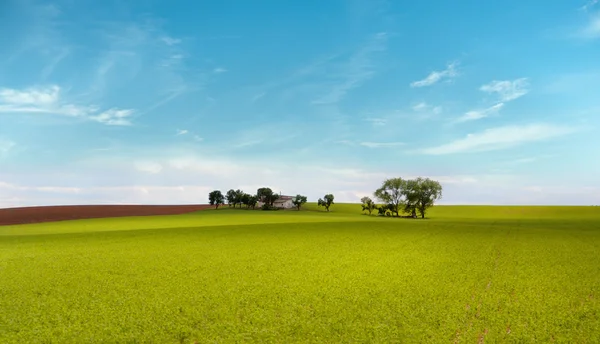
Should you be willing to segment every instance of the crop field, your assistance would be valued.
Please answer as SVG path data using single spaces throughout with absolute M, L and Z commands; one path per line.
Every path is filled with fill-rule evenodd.
M 305 210 L 268 212 L 225 209 L 207 210 L 185 215 L 78 220 L 24 225 L 0 226 L 0 343 L 225 343 L 240 342 L 313 343 L 550 343 L 600 343 L 600 207 L 514 207 L 438 206 L 431 209 L 427 220 L 385 218 L 361 215 L 359 205 L 335 204 L 328 214 L 309 204 Z

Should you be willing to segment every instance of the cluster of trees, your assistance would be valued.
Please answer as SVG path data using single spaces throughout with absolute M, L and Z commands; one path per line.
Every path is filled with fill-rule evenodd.
M 361 199 L 363 211 L 367 211 L 371 215 L 375 210 L 380 215 L 394 216 L 401 217 L 400 213 L 406 213 L 408 217 L 416 218 L 418 213 L 424 219 L 427 211 L 438 200 L 442 197 L 442 187 L 439 182 L 426 178 L 419 178 L 408 180 L 400 178 L 393 178 L 385 180 L 379 188 L 373 194 L 375 198 L 382 205 L 378 205 L 369 196 Z M 268 210 L 275 209 L 274 204 L 280 196 L 267 187 L 262 187 L 253 195 L 246 193 L 241 190 L 230 190 L 224 195 L 219 189 L 209 193 L 209 203 L 217 208 L 226 203 L 231 207 L 242 206 L 254 209 L 258 203 L 262 203 L 262 210 Z M 324 208 L 329 212 L 330 207 L 334 204 L 334 194 L 327 194 L 322 198 L 318 199 L 317 205 Z M 299 194 L 291 200 L 295 207 L 300 210 L 301 206 L 307 202 L 307 197 Z
M 361 198 L 363 211 L 368 211 L 370 215 L 373 211 L 378 210 L 379 215 L 394 215 L 399 217 L 401 212 L 409 214 L 407 217 L 417 218 L 417 213 L 424 219 L 427 209 L 433 206 L 435 202 L 442 197 L 442 187 L 439 182 L 426 178 L 420 177 L 412 180 L 407 180 L 400 178 L 393 178 L 385 180 L 380 187 L 374 193 L 375 198 L 384 205 L 377 206 L 371 198 L 365 197 Z
M 252 195 L 244 192 L 240 189 L 236 190 L 230 189 L 225 195 L 219 190 L 215 190 L 209 193 L 209 203 L 217 208 L 226 203 L 231 207 L 236 207 L 238 204 L 241 209 L 244 205 L 247 209 L 250 208 L 255 209 L 256 205 L 260 202 L 263 204 L 261 209 L 266 210 L 274 209 L 274 202 L 280 197 L 277 193 L 273 192 L 271 188 L 263 187 L 257 190 L 256 194 Z M 307 202 L 307 197 L 299 194 L 292 199 L 292 203 L 300 210 L 300 207 Z

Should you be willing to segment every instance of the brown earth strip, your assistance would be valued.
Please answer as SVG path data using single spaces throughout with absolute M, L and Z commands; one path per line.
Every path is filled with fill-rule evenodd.
M 172 215 L 184 214 L 215 207 L 201 203 L 200 205 L 79 205 L 28 207 L 0 209 L 0 225 L 8 225 L 59 221 L 68 220 L 98 218 L 134 216 Z

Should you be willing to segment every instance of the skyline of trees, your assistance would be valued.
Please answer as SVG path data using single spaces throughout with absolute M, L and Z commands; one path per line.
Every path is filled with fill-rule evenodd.
M 373 196 L 381 204 L 379 205 L 372 199 L 366 196 L 361 198 L 362 212 L 367 211 L 370 216 L 377 209 L 378 215 L 385 216 L 406 217 L 417 218 L 417 213 L 423 220 L 426 216 L 427 210 L 433 206 L 442 196 L 442 187 L 439 182 L 428 178 L 404 179 L 398 177 L 384 180 L 379 188 L 373 192 Z M 220 190 L 214 190 L 209 193 L 209 203 L 217 208 L 226 202 L 229 206 L 235 208 L 238 203 L 240 208 L 244 205 L 248 208 L 254 209 L 259 202 L 263 203 L 262 210 L 276 209 L 273 204 L 281 196 L 268 187 L 260 187 L 254 196 L 239 189 L 230 189 L 224 196 Z M 335 196 L 329 193 L 317 200 L 317 207 L 323 207 L 328 213 L 334 202 Z M 298 194 L 292 198 L 292 204 L 299 210 L 309 199 L 305 196 Z M 400 213 L 407 213 L 409 216 L 401 216 Z

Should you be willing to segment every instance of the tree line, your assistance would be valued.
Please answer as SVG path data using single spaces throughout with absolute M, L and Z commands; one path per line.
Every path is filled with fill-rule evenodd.
M 239 205 L 241 209 L 243 205 L 248 209 L 250 208 L 255 209 L 258 202 L 264 203 L 260 209 L 267 210 L 277 209 L 274 206 L 275 201 L 281 197 L 270 188 L 266 187 L 262 187 L 257 190 L 256 194 L 251 195 L 239 189 L 235 190 L 231 189 L 224 195 L 220 190 L 215 190 L 209 193 L 209 203 L 218 209 L 219 206 L 227 203 L 231 207 L 235 207 Z M 299 211 L 300 207 L 307 202 L 307 197 L 299 194 L 292 198 L 292 202 Z
M 408 180 L 400 178 L 391 178 L 383 181 L 382 185 L 373 194 L 376 200 L 383 204 L 379 205 L 368 196 L 361 199 L 363 211 L 368 211 L 370 216 L 376 209 L 379 215 L 386 216 L 406 217 L 417 218 L 417 213 L 424 219 L 428 208 L 432 207 L 436 201 L 442 197 L 442 187 L 439 182 L 426 178 L 419 178 Z M 237 206 L 255 209 L 258 202 L 262 202 L 261 210 L 275 210 L 274 203 L 280 196 L 267 187 L 261 187 L 252 195 L 239 190 L 230 189 L 225 195 L 219 190 L 215 190 L 209 193 L 209 203 L 217 208 L 227 203 L 231 208 Z M 317 205 L 329 211 L 334 202 L 334 194 L 327 194 L 322 198 L 318 198 Z M 299 194 L 292 198 L 292 202 L 298 210 L 307 202 L 307 197 Z M 400 216 L 405 212 L 408 216 Z
M 393 178 L 385 180 L 380 187 L 374 193 L 375 198 L 384 205 L 377 206 L 370 197 L 364 197 L 361 199 L 363 211 L 368 211 L 370 215 L 373 211 L 377 210 L 380 215 L 388 215 L 400 217 L 400 213 L 405 213 L 410 214 L 406 217 L 416 218 L 418 213 L 424 219 L 428 208 L 432 207 L 437 200 L 441 199 L 442 195 L 442 187 L 439 182 L 426 178 L 419 178 L 408 180 L 400 178 Z

